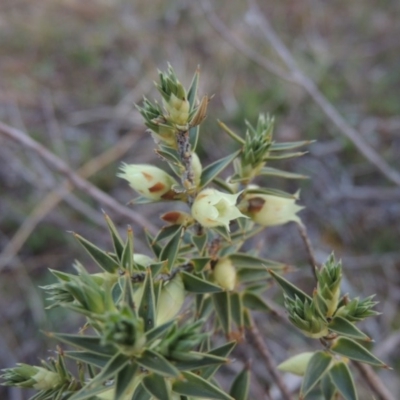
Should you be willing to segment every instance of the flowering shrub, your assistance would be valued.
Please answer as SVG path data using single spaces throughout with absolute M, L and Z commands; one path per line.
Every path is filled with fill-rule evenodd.
M 118 176 L 126 180 L 138 195 L 132 204 L 164 201 L 186 203 L 186 211 L 172 210 L 160 216 L 167 224 L 155 235 L 145 232 L 152 256 L 135 253 L 132 229 L 128 227 L 126 237 L 122 238 L 110 218 L 105 216 L 113 247 L 111 251 L 102 249 L 75 233 L 75 238 L 97 263 L 100 272 L 90 275 L 80 263 L 75 263 L 76 275 L 52 270 L 56 282 L 45 287 L 51 307 L 62 307 L 86 317 L 86 326 L 77 334 L 51 333 L 47 334 L 66 347 L 57 349 L 55 357 L 39 366 L 20 365 L 4 370 L 3 384 L 38 390 L 31 400 L 67 399 L 72 400 L 96 399 L 139 400 L 145 399 L 180 400 L 199 399 L 244 400 L 249 398 L 250 367 L 246 365 L 234 379 L 228 392 L 223 390 L 214 377 L 219 367 L 229 362 L 229 356 L 238 341 L 246 340 L 246 332 L 258 333 L 251 314 L 254 310 L 268 312 L 269 308 L 263 297 L 268 281 L 275 281 L 282 289 L 289 320 L 303 335 L 320 340 L 322 347 L 319 351 L 302 353 L 281 363 L 278 369 L 304 376 L 299 398 L 308 399 L 317 389 L 325 400 L 333 400 L 339 392 L 346 400 L 357 399 L 356 389 L 348 363 L 348 359 L 381 367 L 386 366 L 361 344 L 371 339 L 356 327 L 357 322 L 376 314 L 372 297 L 362 300 L 341 294 L 342 266 L 332 255 L 319 270 L 315 264 L 316 288 L 310 296 L 284 278 L 285 264 L 259 257 L 255 251 L 243 251 L 243 244 L 266 227 L 294 222 L 301 226 L 299 196 L 255 185 L 253 179 L 271 176 L 301 180 L 304 176 L 269 167 L 271 161 L 303 155 L 292 151 L 310 142 L 276 143 L 273 138 L 273 119 L 260 114 L 256 126 L 247 123 L 248 128 L 243 138 L 221 122 L 220 127 L 236 144 L 236 152 L 203 167 L 196 153 L 200 125 L 206 116 L 209 99 L 206 95 L 199 101 L 197 96 L 198 72 L 186 91 L 170 67 L 166 73 L 160 72 L 160 81 L 157 86 L 162 98 L 162 106 L 145 99 L 139 110 L 156 143 L 156 151 L 177 177 L 151 165 L 122 165 Z M 75 375 L 67 368 L 66 359 L 77 361 L 79 374 Z M 219 175 L 232 163 L 234 174 L 224 181 Z M 217 345 L 215 338 L 223 331 L 227 342 Z M 282 398 L 290 399 L 291 395 L 281 383 Z

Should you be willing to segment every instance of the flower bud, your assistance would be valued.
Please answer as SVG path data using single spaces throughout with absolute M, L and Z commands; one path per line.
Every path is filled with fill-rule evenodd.
M 313 352 L 306 352 L 299 354 L 288 359 L 280 364 L 277 368 L 281 371 L 285 372 L 289 372 L 300 376 L 304 376 L 308 365 L 309 361 L 314 354 Z
M 198 156 L 194 151 L 191 155 L 191 164 L 193 172 L 194 178 L 194 182 L 197 187 L 200 185 L 201 176 L 202 172 L 202 166 L 200 160 Z
M 165 109 L 167 112 L 166 118 L 170 123 L 175 124 L 180 126 L 184 126 L 188 123 L 190 106 L 189 101 L 184 97 L 180 98 L 176 96 L 176 95 L 172 93 L 167 101 L 163 97 L 163 102 Z
M 242 214 L 236 206 L 237 199 L 240 193 L 234 194 L 229 194 L 221 192 L 215 189 L 205 189 L 198 194 L 192 206 L 192 215 L 199 223 L 205 227 L 225 226 L 229 231 L 229 222 L 237 218 L 246 216 Z
M 184 212 L 178 211 L 171 211 L 162 215 L 160 218 L 164 221 L 172 225 L 180 225 L 187 226 L 194 223 L 193 217 L 189 214 Z
M 144 267 L 148 267 L 154 261 L 148 256 L 143 254 L 135 253 L 134 253 L 133 257 L 134 263 L 140 264 L 140 265 Z
M 45 368 L 37 366 L 32 366 L 27 364 L 19 363 L 16 367 L 3 370 L 4 373 L 1 378 L 4 380 L 3 385 L 12 386 L 16 386 L 26 388 L 33 388 L 39 390 L 50 390 L 62 385 L 62 379 L 57 373 Z
M 297 297 L 293 299 L 285 295 L 285 307 L 289 314 L 289 320 L 299 329 L 303 332 L 303 334 L 309 337 L 317 339 L 328 335 L 329 331 L 326 322 L 321 317 L 313 301 L 310 301 L 306 299 L 303 301 Z
M 178 273 L 174 278 L 169 281 L 165 282 L 161 290 L 157 303 L 157 309 L 156 326 L 160 325 L 174 318 L 180 310 L 184 302 L 185 298 L 185 291 L 183 282 L 181 277 Z
M 233 290 L 236 284 L 236 270 L 231 261 L 228 257 L 219 259 L 213 270 L 213 274 L 215 282 L 223 288 L 228 291 Z
M 175 194 L 172 190 L 172 186 L 177 183 L 170 175 L 161 169 L 147 164 L 123 164 L 121 168 L 121 172 L 116 175 L 128 181 L 130 186 L 144 197 L 153 200 L 169 199 L 173 198 Z
M 332 317 L 336 310 L 338 305 L 340 294 L 340 288 L 342 276 L 342 267 L 341 262 L 336 262 L 334 257 L 332 254 L 325 263 L 320 271 L 316 269 L 318 283 L 317 290 L 317 295 L 324 300 L 326 307 L 323 307 L 324 316 L 328 317 Z
M 269 226 L 280 225 L 292 221 L 302 224 L 301 220 L 296 213 L 305 207 L 303 207 L 296 204 L 295 203 L 299 196 L 295 193 L 294 198 L 285 198 L 277 196 L 264 194 L 252 193 L 250 194 L 246 194 L 238 207 L 243 213 L 247 215 L 255 222 L 263 226 Z

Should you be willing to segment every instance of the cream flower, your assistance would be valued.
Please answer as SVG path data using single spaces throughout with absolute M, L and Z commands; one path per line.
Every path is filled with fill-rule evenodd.
M 176 182 L 170 175 L 161 169 L 148 164 L 123 164 L 121 167 L 121 172 L 116 175 L 128 181 L 130 186 L 144 197 L 152 200 L 169 199 L 174 198 L 174 193 L 171 189 Z
M 234 194 L 227 194 L 214 189 L 205 189 L 198 194 L 192 206 L 192 215 L 199 223 L 205 227 L 225 226 L 229 231 L 229 222 L 237 218 L 246 216 L 242 214 L 236 206 L 237 199 L 240 193 Z
M 273 195 L 259 194 L 246 194 L 239 206 L 240 210 L 251 218 L 255 222 L 263 226 L 268 226 L 281 225 L 286 223 L 292 221 L 302 224 L 302 223 L 297 213 L 305 207 L 296 204 L 299 195 L 296 193 L 293 198 L 285 198 Z

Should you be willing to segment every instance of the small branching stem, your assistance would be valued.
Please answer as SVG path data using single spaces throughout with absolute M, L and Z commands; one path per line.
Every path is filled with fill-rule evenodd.
M 195 186 L 194 181 L 194 175 L 192 166 L 192 162 L 191 147 L 189 139 L 189 130 L 182 131 L 178 129 L 177 138 L 178 150 L 180 158 L 184 167 L 184 170 L 181 178 L 183 187 L 190 192 Z M 192 194 L 189 192 L 188 201 L 190 207 L 192 204 L 194 199 Z
M 314 276 L 315 280 L 317 280 L 316 268 L 317 269 L 318 269 L 318 265 L 311 242 L 308 236 L 306 227 L 305 226 L 301 224 L 297 224 L 300 235 L 305 245 L 309 261 L 313 276 Z
M 261 334 L 257 326 L 254 321 L 253 321 L 249 331 L 251 337 L 255 347 L 259 352 L 266 366 L 268 371 L 276 383 L 278 387 L 281 392 L 283 400 L 294 400 L 290 392 L 277 369 L 274 361 L 269 349 L 267 345 L 263 339 Z

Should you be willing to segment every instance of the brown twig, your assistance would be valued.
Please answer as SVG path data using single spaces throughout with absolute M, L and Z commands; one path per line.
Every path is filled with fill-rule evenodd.
M 155 226 L 154 226 L 142 216 L 116 201 L 110 196 L 100 190 L 92 184 L 84 179 L 75 172 L 70 169 L 66 163 L 40 144 L 36 142 L 23 132 L 0 122 L 0 133 L 24 146 L 25 148 L 35 152 L 42 158 L 55 170 L 65 176 L 66 176 L 71 185 L 79 189 L 88 194 L 99 202 L 103 206 L 111 209 L 118 214 L 125 217 L 134 222 L 148 229 L 154 234 L 157 230 Z M 91 163 L 85 167 L 89 172 L 95 165 Z M 68 192 L 68 188 L 64 190 Z
M 360 133 L 352 127 L 346 121 L 321 92 L 313 81 L 309 78 L 301 71 L 290 52 L 274 31 L 266 18 L 262 13 L 254 0 L 247 15 L 247 20 L 252 27 L 257 27 L 283 61 L 288 71 L 283 71 L 281 67 L 271 62 L 253 50 L 234 36 L 212 10 L 210 3 L 206 0 L 202 0 L 201 3 L 207 19 L 216 31 L 229 43 L 258 65 L 284 80 L 288 82 L 294 83 L 304 88 L 309 95 L 341 133 L 349 139 L 363 156 L 381 172 L 388 179 L 400 187 L 400 173 L 389 166 L 389 164 L 365 141 Z
M 255 346 L 263 359 L 268 371 L 274 380 L 280 391 L 282 395 L 282 399 L 287 400 L 294 400 L 290 393 L 280 374 L 277 369 L 274 361 L 269 349 L 267 345 L 263 339 L 261 334 L 257 326 L 254 321 L 253 322 L 249 331 L 251 337 L 253 341 Z
M 363 364 L 359 362 L 352 362 L 358 370 L 360 374 L 373 392 L 377 395 L 379 400 L 395 400 L 395 398 L 389 391 L 374 371 L 369 365 Z
M 318 263 L 315 256 L 310 239 L 309 239 L 306 228 L 303 224 L 297 224 L 300 235 L 305 245 L 308 256 L 310 266 L 315 280 L 317 280 L 317 276 L 316 271 L 318 268 Z

